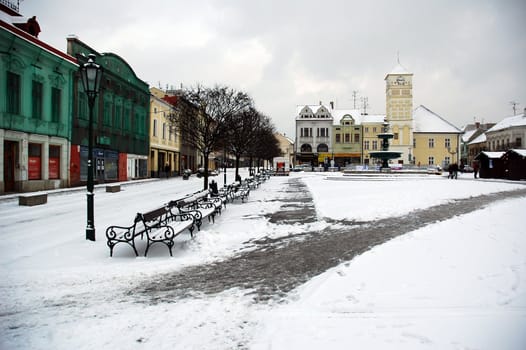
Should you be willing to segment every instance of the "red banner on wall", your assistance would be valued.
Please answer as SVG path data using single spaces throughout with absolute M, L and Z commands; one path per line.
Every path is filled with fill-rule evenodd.
M 29 157 L 28 160 L 28 179 L 31 180 L 37 180 L 41 179 L 41 158 L 39 157 Z

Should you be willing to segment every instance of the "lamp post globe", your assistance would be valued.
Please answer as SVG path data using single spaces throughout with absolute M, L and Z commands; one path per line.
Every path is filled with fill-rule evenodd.
M 80 74 L 84 90 L 88 99 L 89 118 L 88 127 L 88 153 L 87 176 L 87 215 L 86 238 L 88 240 L 95 241 L 94 207 L 94 200 L 93 157 L 93 109 L 96 98 L 99 92 L 100 84 L 102 73 L 102 67 L 95 63 L 95 55 L 91 53 L 88 57 L 88 61 L 80 66 Z

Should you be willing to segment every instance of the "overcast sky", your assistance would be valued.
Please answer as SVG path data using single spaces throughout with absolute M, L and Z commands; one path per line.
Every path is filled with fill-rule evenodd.
M 369 114 L 385 114 L 385 76 L 396 66 L 398 52 L 401 64 L 414 74 L 414 107 L 422 104 L 458 127 L 474 121 L 496 122 L 513 113 L 511 101 L 518 102 L 517 110 L 522 112 L 526 105 L 526 0 L 365 0 L 361 1 L 347 0 L 251 0 L 186 1 L 174 0 L 88 0 L 25 0 L 19 4 L 23 16 L 37 15 L 42 31 L 38 38 L 66 52 L 66 37 L 72 33 L 99 52 L 113 52 L 126 60 L 141 79 L 156 87 L 224 84 L 249 93 L 260 111 L 271 117 L 278 131 L 293 137 L 296 105 L 334 102 L 338 108 L 353 108 L 353 91 L 358 91 L 357 107 L 361 97 L 367 97 Z

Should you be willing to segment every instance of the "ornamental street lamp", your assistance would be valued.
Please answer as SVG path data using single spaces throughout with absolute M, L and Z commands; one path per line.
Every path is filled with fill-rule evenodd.
M 88 163 L 87 170 L 88 174 L 87 181 L 87 215 L 86 238 L 88 240 L 95 241 L 94 207 L 94 199 L 93 158 L 93 109 L 96 98 L 99 92 L 101 76 L 102 76 L 102 67 L 95 63 L 95 55 L 91 53 L 88 57 L 88 62 L 80 66 L 80 74 L 84 90 L 88 98 L 89 115 L 88 142 Z

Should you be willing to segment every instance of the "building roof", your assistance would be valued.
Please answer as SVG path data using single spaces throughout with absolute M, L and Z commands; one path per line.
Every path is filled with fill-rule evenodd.
M 13 18 L 4 14 L 0 18 L 0 27 L 11 33 L 17 37 L 23 40 L 39 47 L 45 51 L 49 53 L 73 64 L 78 65 L 77 59 L 70 55 L 57 49 L 50 45 L 40 40 L 36 37 L 17 27 L 13 25 L 14 22 L 18 23 L 19 18 Z
M 526 157 L 526 149 L 511 149 L 507 152 L 513 152 L 518 154 L 519 155 L 523 157 Z
M 461 130 L 456 127 L 424 106 L 420 104 L 413 112 L 413 128 L 414 132 L 427 133 L 462 133 Z
M 517 115 L 506 117 L 491 128 L 486 132 L 493 132 L 503 130 L 511 127 L 526 126 L 526 115 L 525 113 Z
M 486 142 L 487 138 L 485 133 L 481 133 L 480 135 L 476 137 L 468 143 L 468 145 L 477 144 Z
M 495 152 L 483 151 L 479 153 L 482 154 L 486 156 L 487 158 L 496 159 L 503 157 L 501 156 L 506 152 L 501 151 Z
M 475 135 L 476 138 L 475 134 L 477 131 L 477 129 L 471 129 L 473 130 L 465 131 L 461 138 L 462 140 L 462 142 L 466 143 L 470 141 Z
M 331 110 L 325 106 L 321 104 L 318 105 L 298 105 L 296 109 L 296 116 L 300 115 L 301 111 L 306 107 L 307 107 L 314 113 L 312 114 L 316 114 L 319 109 L 319 108 L 324 107 L 329 110 Z
M 409 74 L 413 74 L 410 72 L 404 67 L 399 63 L 390 71 L 389 75 L 394 75 Z

